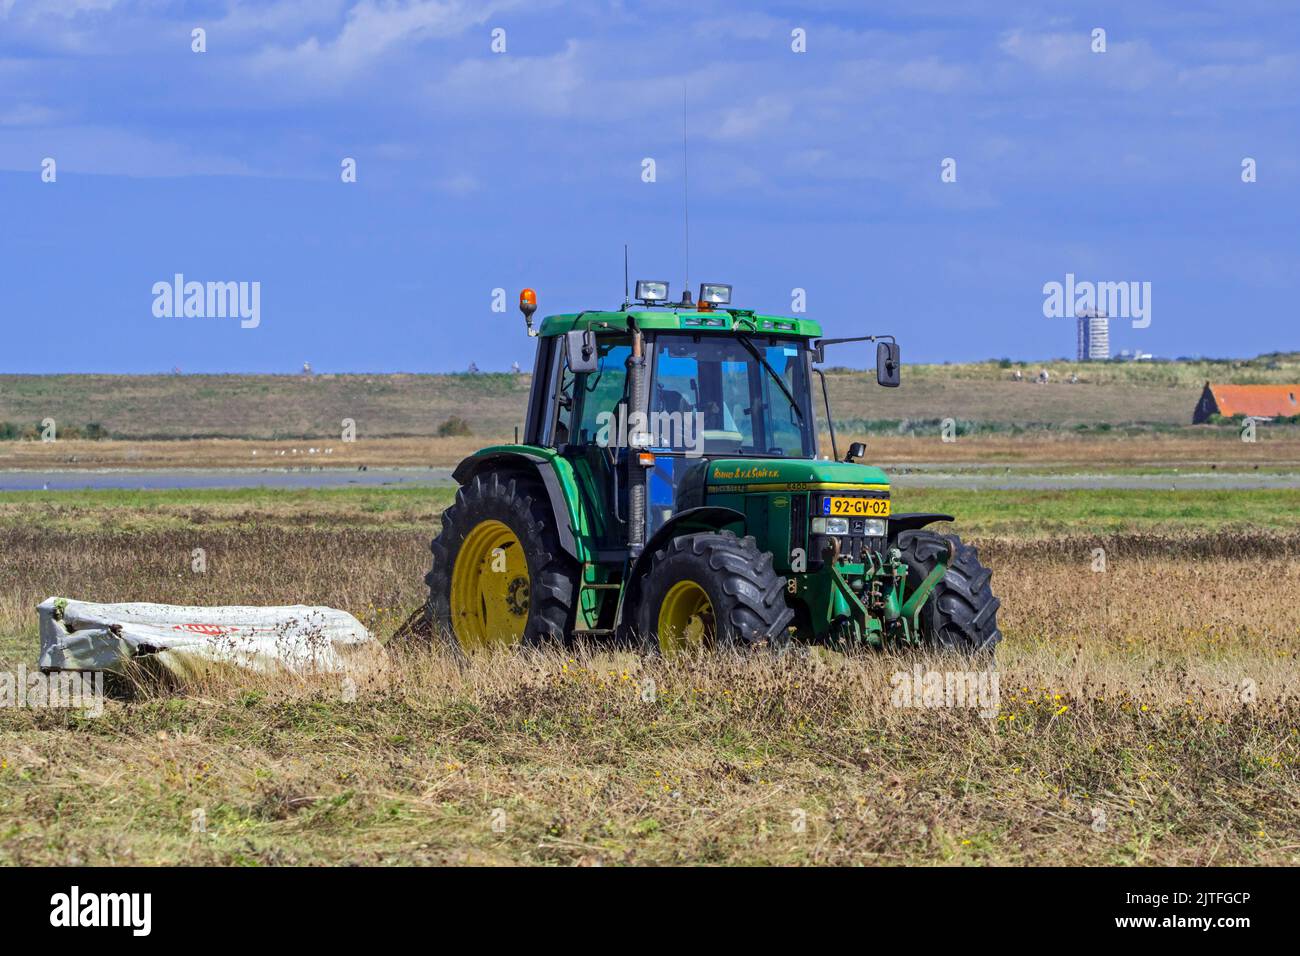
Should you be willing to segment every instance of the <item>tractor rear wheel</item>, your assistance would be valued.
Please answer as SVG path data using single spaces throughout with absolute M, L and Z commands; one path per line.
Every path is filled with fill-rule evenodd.
M 694 649 L 773 647 L 784 647 L 788 639 L 788 627 L 794 614 L 785 601 L 786 580 L 775 572 L 771 554 L 760 551 L 753 537 L 738 538 L 734 533 L 724 531 L 689 534 L 676 537 L 654 555 L 649 570 L 640 587 L 635 619 L 637 632 L 645 649 L 671 656 Z
M 492 473 L 476 476 L 458 490 L 454 503 L 442 512 L 442 532 L 431 542 L 432 567 L 425 579 L 430 591 L 426 611 L 433 635 L 461 651 L 517 644 L 563 643 L 572 626 L 577 566 L 562 550 L 555 529 L 556 519 L 540 486 L 521 477 Z
M 950 543 L 953 556 L 946 572 L 922 608 L 919 617 L 921 640 L 933 649 L 955 651 L 970 655 L 992 651 L 1002 636 L 996 621 L 1000 600 L 993 595 L 990 584 L 992 572 L 980 562 L 976 547 L 962 543 L 959 537 L 926 530 L 909 530 L 898 535 L 897 543 L 908 569 L 906 586 L 907 594 L 915 589 L 943 557 Z

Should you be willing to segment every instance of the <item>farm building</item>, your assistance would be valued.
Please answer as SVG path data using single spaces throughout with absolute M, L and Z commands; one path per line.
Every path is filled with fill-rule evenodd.
M 1213 384 L 1207 382 L 1194 412 L 1193 424 L 1203 423 L 1215 414 L 1227 418 L 1242 416 L 1258 419 L 1283 418 L 1300 415 L 1300 384 L 1282 385 L 1245 385 Z

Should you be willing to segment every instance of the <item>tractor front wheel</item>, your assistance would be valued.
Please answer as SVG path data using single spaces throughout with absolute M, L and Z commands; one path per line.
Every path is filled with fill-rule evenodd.
M 429 587 L 427 615 L 435 639 L 442 639 L 459 651 L 518 644 L 564 643 L 572 624 L 577 568 L 560 546 L 549 502 L 536 483 L 494 473 L 475 477 L 457 491 L 455 502 L 442 512 L 442 531 L 431 543 L 432 567 L 425 580 Z
M 793 611 L 785 601 L 786 580 L 774 572 L 772 554 L 760 551 L 753 537 L 740 538 L 726 531 L 689 534 L 676 537 L 655 554 L 640 588 L 635 618 L 637 630 L 645 650 L 671 656 L 694 649 L 773 647 L 785 647 Z
M 952 557 L 943 579 L 938 582 L 919 613 L 920 639 L 934 650 L 950 650 L 969 655 L 985 652 L 992 653 L 1002 636 L 995 619 L 1001 601 L 993 595 L 991 588 L 991 571 L 980 562 L 976 547 L 962 543 L 957 535 L 946 535 L 927 530 L 910 530 L 898 534 L 897 545 L 908 569 L 906 587 L 909 594 L 922 582 L 952 545 Z

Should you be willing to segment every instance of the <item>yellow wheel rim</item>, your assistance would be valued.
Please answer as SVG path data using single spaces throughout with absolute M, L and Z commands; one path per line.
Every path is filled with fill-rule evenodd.
M 661 652 L 667 657 L 692 648 L 699 648 L 713 643 L 715 632 L 714 612 L 707 594 L 701 586 L 694 581 L 684 580 L 676 583 L 669 589 L 662 602 L 658 616 L 657 636 Z
M 518 643 L 523 636 L 528 619 L 530 592 L 530 581 L 526 558 L 520 541 L 508 525 L 496 520 L 489 520 L 476 525 L 465 539 L 456 557 L 452 573 L 450 596 L 451 620 L 456 640 L 465 650 Z

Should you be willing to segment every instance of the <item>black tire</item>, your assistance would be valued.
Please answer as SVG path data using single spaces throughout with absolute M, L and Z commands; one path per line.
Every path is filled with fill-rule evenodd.
M 919 616 L 921 638 L 930 648 L 972 655 L 992 652 L 1002 636 L 995 619 L 1001 601 L 991 591 L 992 571 L 980 563 L 976 547 L 962 543 L 959 537 L 926 530 L 909 530 L 898 534 L 897 545 L 908 568 L 906 590 L 908 594 L 919 585 L 944 555 L 948 545 L 952 545 L 953 557 L 945 575 L 924 605 Z
M 648 571 L 639 588 L 635 617 L 637 634 L 645 651 L 656 652 L 660 649 L 657 632 L 660 608 L 669 589 L 681 581 L 694 581 L 704 590 L 712 607 L 715 646 L 742 649 L 763 647 L 783 649 L 788 642 L 788 627 L 795 613 L 785 601 L 786 579 L 775 572 L 771 553 L 760 551 L 753 536 L 738 538 L 734 533 L 725 531 L 688 534 L 672 539 L 654 555 Z
M 457 491 L 454 503 L 442 512 L 442 532 L 431 542 L 432 568 L 425 578 L 429 591 L 426 613 L 433 639 L 444 641 L 457 651 L 463 650 L 454 633 L 450 596 L 451 581 L 457 555 L 470 532 L 483 521 L 496 520 L 508 526 L 522 545 L 528 570 L 527 617 L 520 643 L 528 647 L 549 643 L 564 645 L 572 629 L 578 569 L 575 561 L 562 550 L 556 530 L 557 519 L 540 484 L 520 475 L 491 473 L 475 476 Z

